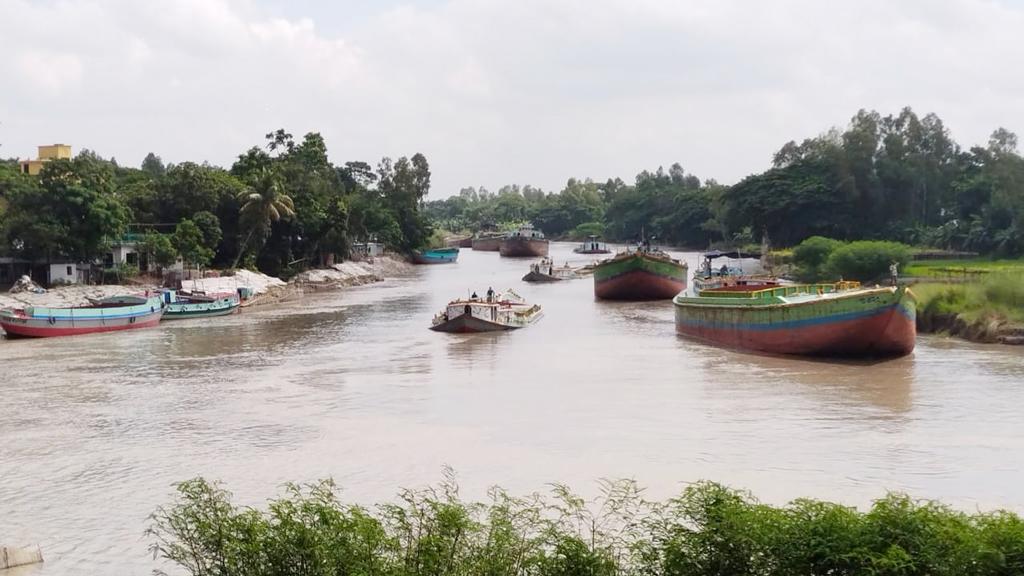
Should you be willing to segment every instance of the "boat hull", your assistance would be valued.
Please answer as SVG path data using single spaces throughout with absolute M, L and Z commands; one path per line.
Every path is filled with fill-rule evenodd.
M 163 317 L 164 320 L 190 319 L 197 318 L 226 316 L 235 313 L 239 308 L 240 302 L 236 300 L 229 304 L 221 301 L 208 302 L 180 303 L 168 304 Z
M 588 255 L 608 254 L 612 252 L 606 249 L 590 250 L 586 250 L 577 248 L 572 251 L 577 254 Z
M 159 323 L 165 310 L 159 298 L 150 298 L 146 304 L 132 306 L 101 308 L 54 308 L 34 307 L 21 311 L 5 311 L 0 314 L 0 325 L 9 338 L 36 338 L 69 336 L 154 327 Z
M 678 334 L 724 346 L 768 353 L 819 356 L 871 357 L 878 356 L 903 356 L 913 351 L 916 338 L 916 308 L 913 297 L 905 288 L 882 288 L 857 291 L 847 296 L 789 304 L 775 304 L 760 306 L 712 306 L 684 303 L 677 299 L 675 305 L 675 323 Z
M 450 248 L 450 249 L 421 252 L 417 251 L 413 252 L 412 259 L 415 264 L 442 264 L 453 263 L 457 261 L 459 253 L 459 248 Z
M 551 275 L 545 274 L 539 272 L 531 271 L 521 278 L 523 282 L 540 283 L 556 282 L 564 280 L 562 278 L 556 277 Z
M 478 251 L 499 251 L 501 239 L 500 237 L 485 237 L 481 238 L 473 238 L 471 241 L 471 249 Z
M 543 257 L 548 255 L 549 251 L 549 240 L 541 238 L 511 237 L 500 240 L 499 249 L 500 255 L 506 257 Z
M 635 254 L 627 258 L 620 258 L 604 261 L 594 268 L 594 288 L 595 296 L 601 299 L 620 300 L 648 300 L 671 299 L 686 288 L 687 267 L 683 264 L 650 257 L 643 254 Z
M 523 326 L 516 326 L 501 324 L 485 320 L 474 316 L 470 314 L 463 314 L 442 323 L 430 327 L 432 331 L 455 333 L 471 333 L 494 332 L 506 331 L 520 328 Z

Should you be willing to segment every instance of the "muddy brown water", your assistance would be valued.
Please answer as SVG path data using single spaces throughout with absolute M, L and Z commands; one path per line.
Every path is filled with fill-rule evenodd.
M 598 478 L 636 478 L 653 498 L 671 495 L 689 481 L 708 478 L 751 490 L 763 500 L 779 503 L 804 495 L 862 506 L 891 489 L 942 500 L 967 510 L 1002 507 L 1023 512 L 1024 350 L 922 336 L 912 357 L 873 363 L 827 362 L 746 354 L 691 342 L 674 335 L 671 303 L 609 303 L 593 301 L 591 279 L 542 285 L 520 283 L 530 261 L 464 249 L 457 264 L 417 268 L 415 276 L 364 287 L 308 296 L 297 302 L 224 318 L 168 322 L 153 330 L 36 341 L 0 341 L 0 545 L 41 544 L 47 562 L 24 574 L 146 574 L 162 565 L 147 553 L 147 515 L 171 498 L 171 483 L 199 475 L 224 481 L 242 504 L 256 504 L 278 493 L 281 483 L 334 477 L 347 498 L 367 504 L 391 498 L 399 487 L 416 487 L 439 480 L 445 464 L 455 468 L 466 496 L 481 499 L 487 486 L 497 483 L 519 494 L 544 489 L 549 482 L 566 482 L 584 494 L 594 494 Z M 489 287 L 511 287 L 546 309 L 537 325 L 518 332 L 470 336 L 439 334 L 426 330 L 432 316 L 449 298 Z M 555 244 L 554 260 L 581 262 L 568 244 Z M 692 271 L 698 254 L 686 253 Z

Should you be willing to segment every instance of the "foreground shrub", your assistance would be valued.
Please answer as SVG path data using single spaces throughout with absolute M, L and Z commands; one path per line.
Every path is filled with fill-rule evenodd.
M 857 241 L 837 247 L 829 256 L 825 266 L 827 273 L 832 277 L 865 282 L 888 278 L 890 264 L 896 261 L 902 271 L 911 260 L 911 247 L 900 243 L 884 241 Z
M 797 266 L 797 276 L 801 281 L 812 282 L 821 281 L 826 274 L 825 267 L 831 253 L 844 244 L 842 241 L 820 236 L 813 236 L 806 239 L 793 249 L 792 262 Z
M 604 482 L 599 498 L 585 500 L 559 485 L 547 496 L 513 497 L 495 488 L 486 504 L 461 500 L 456 483 L 449 477 L 435 488 L 402 491 L 397 501 L 370 509 L 341 502 L 330 480 L 307 486 L 289 486 L 263 510 L 235 507 L 225 489 L 199 478 L 178 484 L 175 504 L 156 510 L 148 533 L 153 553 L 190 575 L 228 575 L 537 576 L 604 576 L 649 575 L 678 576 L 802 576 L 809 575 L 1000 576 L 1024 573 L 1024 521 L 1010 512 L 966 514 L 933 502 L 919 502 L 897 493 L 876 501 L 868 512 L 832 503 L 801 499 L 780 508 L 760 503 L 752 495 L 709 482 L 694 483 L 676 497 L 661 503 L 645 501 L 635 482 Z

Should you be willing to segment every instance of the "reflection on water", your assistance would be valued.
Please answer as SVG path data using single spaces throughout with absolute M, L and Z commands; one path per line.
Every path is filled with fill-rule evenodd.
M 564 481 L 585 492 L 601 477 L 632 477 L 649 487 L 652 498 L 669 495 L 687 481 L 708 478 L 748 488 L 770 502 L 808 495 L 861 505 L 892 488 L 961 505 L 1024 509 L 1023 472 L 1005 457 L 1024 448 L 1018 413 L 1024 397 L 1024 351 L 923 336 L 913 357 L 874 363 L 821 361 L 757 355 L 711 347 L 674 335 L 672 303 L 608 303 L 594 300 L 591 279 L 534 286 L 519 282 L 530 262 L 464 250 L 456 265 L 418 268 L 414 277 L 333 293 L 316 294 L 278 307 L 248 310 L 228 318 L 167 322 L 155 330 L 43 341 L 0 342 L 4 374 L 4 416 L 0 423 L 0 543 L 41 543 L 48 561 L 37 574 L 145 573 L 155 567 L 141 538 L 147 514 L 169 498 L 171 483 L 198 475 L 224 480 L 243 503 L 258 503 L 284 483 L 333 476 L 351 499 L 366 502 L 388 498 L 399 488 L 435 481 L 446 463 L 458 470 L 466 495 L 477 497 L 494 482 L 519 492 L 542 489 L 547 482 Z M 511 333 L 472 335 L 437 334 L 427 330 L 431 317 L 451 297 L 509 287 L 545 307 L 545 316 L 537 325 Z M 579 262 L 567 244 L 555 246 L 555 260 Z M 694 270 L 698 255 L 682 254 Z

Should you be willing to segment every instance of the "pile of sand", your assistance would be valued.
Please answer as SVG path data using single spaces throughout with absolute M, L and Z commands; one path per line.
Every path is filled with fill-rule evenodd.
M 30 292 L 24 292 L 0 295 L 0 308 L 19 308 L 29 305 L 59 308 L 81 306 L 90 304 L 90 300 L 95 300 L 113 296 L 144 293 L 148 288 L 142 286 L 100 285 L 73 285 L 54 288 L 41 294 Z
M 339 287 L 359 285 L 379 281 L 383 279 L 368 265 L 356 262 L 344 262 L 325 269 L 317 269 L 304 271 L 291 280 L 301 286 L 312 285 L 316 287 Z
M 287 284 L 280 279 L 257 272 L 241 269 L 236 271 L 234 275 L 182 281 L 182 289 L 192 291 L 203 291 L 208 293 L 229 292 L 234 292 L 240 287 L 250 288 L 255 295 L 262 294 L 273 288 L 282 287 Z

